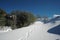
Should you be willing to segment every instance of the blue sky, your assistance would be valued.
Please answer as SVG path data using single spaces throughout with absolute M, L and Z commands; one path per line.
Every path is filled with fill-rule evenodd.
M 46 16 L 51 17 L 55 14 L 60 14 L 60 0 L 0 0 L 0 8 L 1 8 L 8 12 L 9 13 L 13 10 L 19 10 L 28 11 L 34 13 L 35 15 Z

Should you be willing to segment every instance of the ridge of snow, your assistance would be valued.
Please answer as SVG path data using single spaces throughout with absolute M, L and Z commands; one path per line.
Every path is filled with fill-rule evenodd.
M 55 40 L 59 39 L 60 40 L 60 35 L 52 34 L 47 32 L 48 30 L 60 24 L 60 22 L 56 22 L 55 24 L 50 24 L 52 23 L 45 24 L 39 21 L 35 21 L 37 22 L 33 22 L 35 23 L 31 25 L 30 26 L 21 28 L 8 32 L 4 33 L 0 33 L 0 40 Z
M 54 17 L 60 16 L 60 15 L 54 14 L 53 18 Z

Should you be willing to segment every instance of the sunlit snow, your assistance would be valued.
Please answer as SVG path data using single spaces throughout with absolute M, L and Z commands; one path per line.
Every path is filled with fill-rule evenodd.
M 46 23 L 46 24 L 40 21 L 35 21 L 34 23 L 26 27 L 21 28 L 13 30 L 11 30 L 7 32 L 0 33 L 0 40 L 60 40 L 60 34 L 58 35 L 59 34 L 49 33 L 48 30 L 53 28 L 59 25 L 60 25 L 60 21 L 55 21 L 55 23 L 49 23 L 51 22 Z
M 35 22 L 35 23 L 27 27 L 22 28 L 11 31 L 10 32 L 0 33 L 0 40 L 54 40 L 59 39 L 60 40 L 60 35 L 52 34 L 47 32 L 48 30 L 55 26 L 59 25 L 60 23 L 56 22 L 55 24 L 47 23 L 49 24 L 43 24 L 42 22 L 38 21 Z

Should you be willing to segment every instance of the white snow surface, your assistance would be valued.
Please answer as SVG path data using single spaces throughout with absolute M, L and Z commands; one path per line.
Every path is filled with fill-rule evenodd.
M 53 24 L 49 23 L 45 24 L 39 21 L 36 21 L 35 23 L 27 27 L 20 28 L 15 30 L 3 33 L 0 33 L 0 40 L 55 40 L 59 39 L 60 40 L 60 35 L 52 34 L 47 32 L 48 30 L 60 24 L 59 20 L 58 22 L 57 20 L 55 24 Z
M 2 29 L 0 26 L 0 33 L 9 32 L 7 31 L 12 31 L 11 27 L 4 26 Z
M 54 14 L 53 18 L 54 17 L 60 16 L 60 15 Z

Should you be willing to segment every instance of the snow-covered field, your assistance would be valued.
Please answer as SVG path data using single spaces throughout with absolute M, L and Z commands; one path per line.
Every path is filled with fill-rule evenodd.
M 49 33 L 47 31 L 52 28 L 60 24 L 60 21 L 56 21 L 56 23 L 48 23 L 44 24 L 43 22 L 37 21 L 35 23 L 27 27 L 25 27 L 14 30 L 2 33 L 0 33 L 0 40 L 60 40 L 60 35 Z

